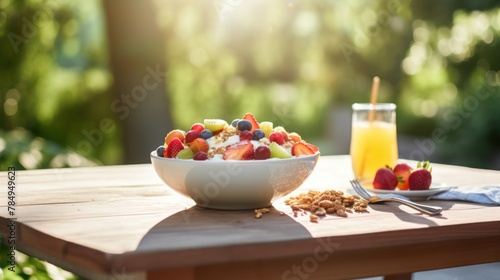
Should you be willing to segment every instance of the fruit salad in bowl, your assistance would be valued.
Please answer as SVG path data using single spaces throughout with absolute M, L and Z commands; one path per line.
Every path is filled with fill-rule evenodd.
M 153 166 L 159 177 L 172 189 L 194 200 L 199 206 L 217 209 L 251 209 L 269 206 L 273 201 L 286 195 L 299 187 L 314 169 L 320 154 L 318 147 L 303 140 L 298 133 L 289 132 L 283 127 L 274 127 L 272 122 L 258 122 L 251 113 L 247 113 L 240 119 L 235 119 L 230 123 L 220 119 L 206 119 L 201 123 L 194 123 L 188 131 L 176 129 L 169 132 L 160 146 L 150 154 Z

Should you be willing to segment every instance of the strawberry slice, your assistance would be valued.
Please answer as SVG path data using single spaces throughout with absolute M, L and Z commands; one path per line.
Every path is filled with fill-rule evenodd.
M 176 137 L 171 140 L 170 141 L 165 151 L 165 154 L 167 158 L 175 158 L 178 153 L 185 148 L 182 142 L 179 138 Z
M 246 140 L 245 140 L 238 142 L 227 147 L 223 155 L 223 159 L 226 160 L 250 160 L 254 159 L 254 149 L 253 145 L 250 141 Z
M 304 143 L 300 142 L 295 144 L 294 144 L 291 151 L 293 156 L 306 155 L 311 155 L 315 153 L 309 146 Z
M 304 143 L 315 153 L 319 151 L 319 148 L 318 147 L 314 145 L 309 143 Z
M 253 133 L 256 129 L 260 129 L 260 127 L 257 121 L 254 116 L 250 113 L 246 113 L 242 119 L 245 119 L 251 122 L 252 123 L 252 127 L 251 132 Z

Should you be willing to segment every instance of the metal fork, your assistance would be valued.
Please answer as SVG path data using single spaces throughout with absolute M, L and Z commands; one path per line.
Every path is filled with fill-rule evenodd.
M 398 202 L 408 206 L 423 213 L 430 215 L 436 215 L 441 213 L 442 209 L 441 207 L 437 207 L 426 205 L 424 205 L 407 200 L 394 195 L 372 195 L 365 189 L 361 185 L 357 180 L 351 180 L 350 182 L 354 190 L 364 199 L 371 203 L 383 202 L 387 201 Z

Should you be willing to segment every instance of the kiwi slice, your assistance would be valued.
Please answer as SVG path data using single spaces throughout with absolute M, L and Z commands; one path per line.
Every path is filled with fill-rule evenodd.
M 190 148 L 184 148 L 184 149 L 178 152 L 176 156 L 179 159 L 191 159 L 195 156 Z
M 215 133 L 215 132 L 219 132 L 223 130 L 228 124 L 225 120 L 219 119 L 205 119 L 204 122 L 204 126 L 205 128 L 210 130 Z
M 269 145 L 269 147 L 271 154 L 271 158 L 278 158 L 283 159 L 290 158 L 293 156 L 286 151 L 287 150 L 275 142 L 271 142 Z

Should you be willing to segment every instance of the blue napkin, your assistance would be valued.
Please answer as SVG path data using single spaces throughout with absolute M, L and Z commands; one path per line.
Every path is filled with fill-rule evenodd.
M 447 200 L 459 200 L 492 205 L 500 205 L 500 186 L 486 186 L 473 185 L 469 186 L 463 186 L 451 188 L 447 191 L 431 196 L 430 199 Z

